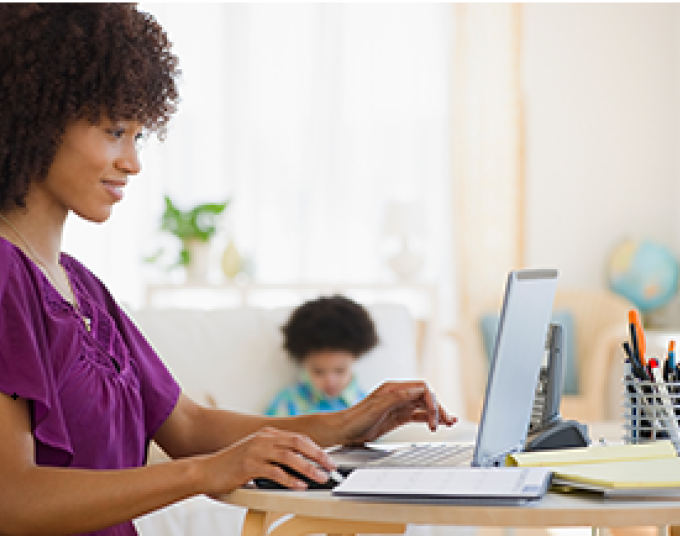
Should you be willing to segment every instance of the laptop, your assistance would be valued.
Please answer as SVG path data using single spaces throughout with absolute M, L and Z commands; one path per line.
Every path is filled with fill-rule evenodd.
M 473 467 L 491 467 L 504 466 L 507 454 L 524 450 L 540 369 L 544 359 L 547 336 L 556 288 L 558 273 L 552 269 L 527 269 L 512 271 L 508 275 L 492 358 L 490 364 L 482 412 L 476 440 L 473 444 L 447 443 L 434 443 L 387 450 L 380 447 L 342 448 L 329 452 L 336 463 L 340 472 L 346 475 L 356 468 Z

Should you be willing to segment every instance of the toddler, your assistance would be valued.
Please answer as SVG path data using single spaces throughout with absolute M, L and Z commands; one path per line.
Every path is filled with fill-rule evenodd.
M 282 390 L 274 399 L 267 409 L 265 414 L 275 416 L 289 416 L 346 409 L 363 399 L 366 394 L 358 384 L 352 367 L 356 360 L 377 345 L 378 339 L 374 324 L 365 308 L 348 298 L 337 295 L 330 297 L 323 297 L 307 302 L 295 309 L 282 329 L 284 336 L 284 347 L 292 359 L 301 364 L 301 377 L 297 383 Z

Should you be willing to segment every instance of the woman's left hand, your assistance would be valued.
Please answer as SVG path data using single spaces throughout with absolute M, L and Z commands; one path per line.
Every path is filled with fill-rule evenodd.
M 366 398 L 362 402 L 343 412 L 346 419 L 341 432 L 343 437 L 342 444 L 359 444 L 373 441 L 385 434 L 404 424 L 411 422 L 420 422 L 427 423 L 433 432 L 440 425 L 452 426 L 458 419 L 450 416 L 442 406 L 438 403 L 434 394 L 425 382 L 421 381 L 412 382 L 389 382 L 385 383 L 375 390 Z

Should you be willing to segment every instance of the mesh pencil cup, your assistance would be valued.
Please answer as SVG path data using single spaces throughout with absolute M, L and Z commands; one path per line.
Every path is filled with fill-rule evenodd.
M 631 444 L 639 444 L 660 439 L 670 439 L 679 453 L 680 451 L 680 382 L 667 382 L 659 383 L 651 381 L 645 381 L 626 375 L 623 380 L 624 398 L 623 406 L 624 426 L 624 442 Z

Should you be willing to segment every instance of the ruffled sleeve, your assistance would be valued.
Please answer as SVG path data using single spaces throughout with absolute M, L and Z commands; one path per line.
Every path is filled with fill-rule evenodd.
M 74 452 L 58 399 L 58 389 L 54 364 L 51 356 L 46 319 L 47 314 L 40 296 L 40 284 L 37 273 L 4 241 L 0 246 L 0 322 L 0 391 L 12 397 L 20 397 L 29 401 L 31 410 L 32 430 L 35 439 L 55 451 L 52 457 L 56 465 L 69 465 Z

